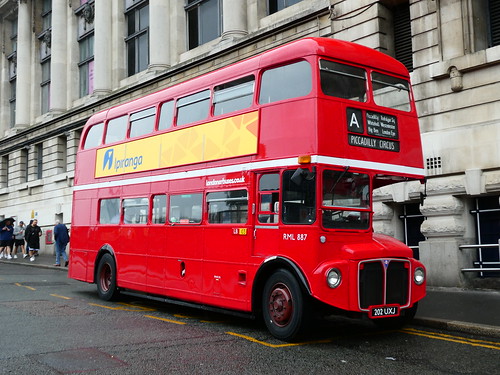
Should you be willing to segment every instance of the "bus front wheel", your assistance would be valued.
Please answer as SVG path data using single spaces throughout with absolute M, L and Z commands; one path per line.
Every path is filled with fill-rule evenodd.
M 288 271 L 284 269 L 280 269 L 271 275 L 264 286 L 262 302 L 263 316 L 266 325 L 271 334 L 278 339 L 285 341 L 291 341 L 295 338 L 302 332 L 307 320 L 307 306 L 306 299 L 296 278 Z
M 108 253 L 103 255 L 99 262 L 97 271 L 96 280 L 98 294 L 101 299 L 108 301 L 116 298 L 118 294 L 118 290 L 116 284 L 116 265 L 113 256 Z

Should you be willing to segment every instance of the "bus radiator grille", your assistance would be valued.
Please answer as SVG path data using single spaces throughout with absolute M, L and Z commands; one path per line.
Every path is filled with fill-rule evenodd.
M 359 301 L 361 309 L 367 309 L 371 306 L 377 306 L 395 304 L 403 306 L 407 305 L 409 295 L 408 291 L 409 281 L 409 263 L 406 261 L 390 260 L 386 266 L 384 260 L 375 260 L 361 263 L 359 271 Z

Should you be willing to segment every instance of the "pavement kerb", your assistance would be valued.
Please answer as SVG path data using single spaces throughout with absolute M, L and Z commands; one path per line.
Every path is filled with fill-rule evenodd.
M 67 267 L 56 266 L 38 263 L 36 261 L 34 262 L 17 262 L 9 260 L 2 260 L 4 259 L 0 260 L 0 263 L 4 263 L 19 266 L 27 266 L 32 267 L 45 268 L 57 270 L 62 271 L 68 271 Z
M 469 334 L 499 338 L 500 338 L 500 327 L 467 322 L 449 320 L 436 318 L 417 317 L 410 323 L 413 325 L 417 325 L 449 331 L 458 332 Z
M 500 327 L 467 322 L 457 321 L 437 318 L 417 317 L 413 319 L 411 324 L 421 326 L 438 329 L 455 332 L 498 338 L 500 338 Z M 33 262 L 15 262 L 1 259 L 0 263 L 4 263 L 23 266 L 36 267 L 68 272 L 68 267 L 61 267 Z

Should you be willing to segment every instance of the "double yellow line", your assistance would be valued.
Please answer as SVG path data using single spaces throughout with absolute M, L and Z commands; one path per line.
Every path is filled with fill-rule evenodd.
M 474 339 L 463 337 L 440 333 L 419 330 L 411 328 L 406 328 L 399 331 L 407 334 L 430 338 L 440 340 L 462 344 L 478 347 L 481 347 L 496 350 L 500 350 L 500 342 L 496 342 Z

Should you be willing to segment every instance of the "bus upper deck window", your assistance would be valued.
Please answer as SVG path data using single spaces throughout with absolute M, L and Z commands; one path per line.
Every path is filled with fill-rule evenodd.
M 104 126 L 103 122 L 98 124 L 94 125 L 88 130 L 83 149 L 87 149 L 99 146 L 101 144 L 102 140 L 103 130 Z
M 158 130 L 164 130 L 168 129 L 172 126 L 174 109 L 174 102 L 175 101 L 172 100 L 162 103 L 160 110 L 160 115 L 158 127 Z
M 307 95 L 311 92 L 312 86 L 312 72 L 310 64 L 306 61 L 302 61 L 264 71 L 262 76 L 259 100 L 260 104 L 272 103 L 277 101 L 299 97 Z
M 108 121 L 108 124 L 106 132 L 105 143 L 107 144 L 123 140 L 126 138 L 128 121 L 128 116 L 126 115 Z
M 149 108 L 144 110 L 131 114 L 130 119 L 130 137 L 134 137 L 151 133 L 153 132 L 155 123 L 155 116 L 156 112 L 155 108 Z
M 182 125 L 206 119 L 209 113 L 210 90 L 206 90 L 181 98 L 177 102 L 177 125 Z
M 364 69 L 352 66 L 326 60 L 320 60 L 320 66 L 321 86 L 323 93 L 330 96 L 362 102 L 366 102 L 367 98 L 366 72 Z
M 247 108 L 252 105 L 254 90 L 254 76 L 246 77 L 220 85 L 216 86 L 214 90 L 214 115 L 219 115 L 228 113 Z
M 376 72 L 372 72 L 373 97 L 376 104 L 382 106 L 396 109 L 407 112 L 411 110 L 410 99 L 410 93 L 409 82 L 405 80 L 391 76 Z

